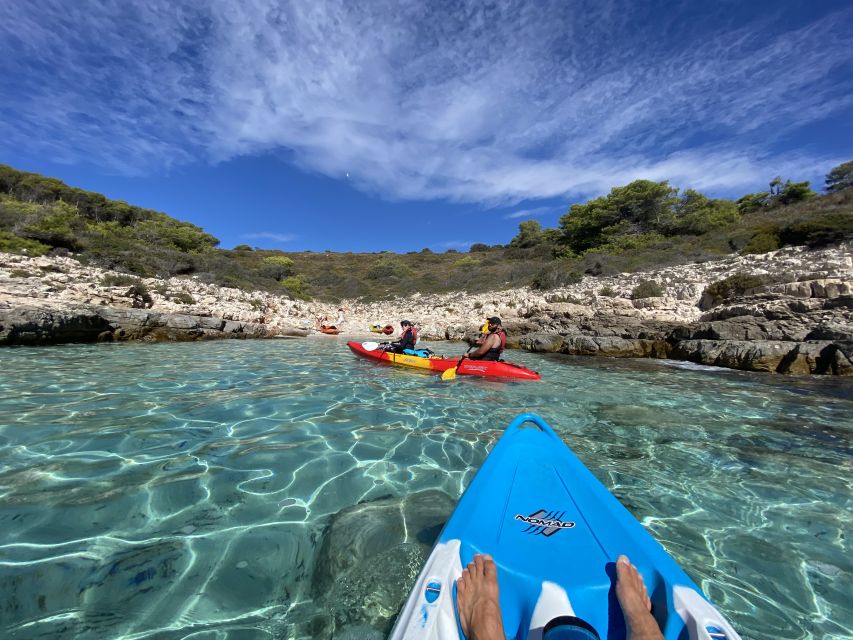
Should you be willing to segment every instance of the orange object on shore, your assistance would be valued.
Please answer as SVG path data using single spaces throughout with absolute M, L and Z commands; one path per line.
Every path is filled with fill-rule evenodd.
M 342 332 L 332 324 L 331 326 L 321 325 L 319 331 L 325 334 L 336 335 Z

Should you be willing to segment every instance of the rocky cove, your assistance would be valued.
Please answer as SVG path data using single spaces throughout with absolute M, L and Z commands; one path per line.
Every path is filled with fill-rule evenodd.
M 509 336 L 508 346 L 532 351 L 594 356 L 672 358 L 721 367 L 785 374 L 816 374 L 853 375 L 853 246 L 848 243 L 819 250 L 791 247 L 764 254 L 727 256 L 717 260 L 612 276 L 585 276 L 577 283 L 546 291 L 521 288 L 496 291 L 429 294 L 413 292 L 411 296 L 378 301 L 348 300 L 332 303 L 296 300 L 262 291 L 248 292 L 204 283 L 191 277 L 141 279 L 142 288 L 129 285 L 129 276 L 84 265 L 69 257 L 30 257 L 0 252 L 0 345 L 40 345 L 76 342 L 148 341 L 244 338 L 305 337 L 316 334 L 312 328 L 317 317 L 337 318 L 343 308 L 342 337 L 366 340 L 369 326 L 392 324 L 397 331 L 400 318 L 413 319 L 425 340 L 472 340 L 485 316 L 500 315 Z M 761 284 L 722 298 L 709 295 L 708 286 L 736 275 L 756 276 Z M 660 295 L 641 297 L 632 295 L 642 282 L 656 282 Z

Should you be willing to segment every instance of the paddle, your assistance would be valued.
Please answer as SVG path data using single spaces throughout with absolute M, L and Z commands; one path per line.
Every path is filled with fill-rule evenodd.
M 471 346 L 462 356 L 454 367 L 446 370 L 442 373 L 441 378 L 442 381 L 452 380 L 455 379 L 457 370 L 462 362 L 475 346 Z

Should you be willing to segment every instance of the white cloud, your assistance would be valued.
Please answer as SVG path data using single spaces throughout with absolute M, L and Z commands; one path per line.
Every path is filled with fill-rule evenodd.
M 439 243 L 435 246 L 446 249 L 468 249 L 474 241 L 464 241 L 452 240 Z
M 211 1 L 207 6 L 161 1 L 96 6 L 47 0 L 38 3 L 0 2 L 0 151 L 13 157 L 21 148 L 63 162 L 95 161 L 118 172 L 142 173 L 197 160 L 218 161 L 283 147 L 301 168 L 350 180 L 357 188 L 390 199 L 447 199 L 495 206 L 539 198 L 594 195 L 637 177 L 668 179 L 678 185 L 731 193 L 753 188 L 779 172 L 796 179 L 816 177 L 846 158 L 829 158 L 815 150 L 784 151 L 797 127 L 842 114 L 853 107 L 849 52 L 853 46 L 853 10 L 841 10 L 796 29 L 784 30 L 768 15 L 732 28 L 720 20 L 697 32 L 702 17 L 677 9 L 645 16 L 642 2 L 506 2 L 494 7 L 485 3 L 345 2 Z M 706 5 L 717 18 L 726 9 Z
M 537 208 L 516 211 L 503 216 L 506 219 L 533 218 L 555 211 L 555 207 L 535 207 Z
M 285 234 L 273 232 L 256 232 L 252 233 L 244 234 L 240 237 L 248 239 L 260 239 L 271 240 L 276 242 L 285 243 L 295 240 L 298 236 L 293 234 Z

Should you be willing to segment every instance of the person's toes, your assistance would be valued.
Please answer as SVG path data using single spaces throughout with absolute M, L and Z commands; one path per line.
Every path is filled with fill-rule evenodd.
M 466 591 L 468 586 L 466 580 L 465 573 L 463 570 L 463 574 L 456 580 L 457 593 L 463 596 Z
M 476 554 L 473 560 L 474 567 L 473 572 L 476 577 L 482 577 L 484 574 L 484 567 L 485 563 L 484 556 Z
M 484 557 L 484 573 L 485 577 L 490 579 L 494 578 L 496 580 L 497 575 L 496 566 L 495 562 L 490 555 L 486 554 Z

